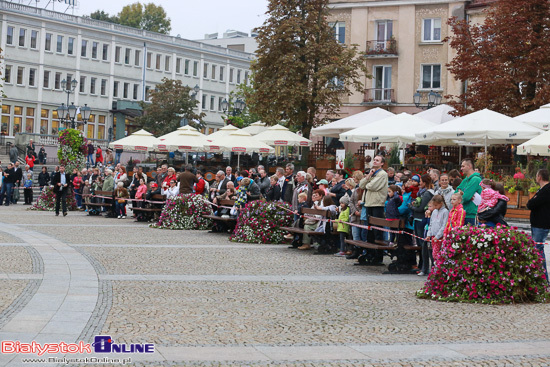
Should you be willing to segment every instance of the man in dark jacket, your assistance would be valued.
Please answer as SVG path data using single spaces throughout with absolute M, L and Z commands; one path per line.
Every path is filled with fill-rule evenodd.
M 13 188 L 15 181 L 14 167 L 12 163 L 9 163 L 7 169 L 3 173 L 4 177 L 4 181 L 0 193 L 0 206 L 4 202 L 4 198 L 6 198 L 4 206 L 9 206 L 11 200 Z
M 17 162 L 18 158 L 18 154 L 19 154 L 17 147 L 14 145 L 12 145 L 9 152 L 10 162 L 14 163 Z
M 266 194 L 270 186 L 270 180 L 266 173 L 263 169 L 259 171 L 259 176 L 256 180 L 256 184 L 259 186 L 261 195 L 265 197 Z
M 548 170 L 544 169 L 540 169 L 537 173 L 536 178 L 536 182 L 540 185 L 540 189 L 537 192 L 534 197 L 529 200 L 526 205 L 529 210 L 531 210 L 530 219 L 532 233 L 532 237 L 536 244 L 537 249 L 540 251 L 543 262 L 544 271 L 548 281 L 548 275 L 544 250 L 544 244 L 550 230 L 550 185 L 548 185 L 550 179 Z
M 60 204 L 62 203 L 63 216 L 67 216 L 67 207 L 66 198 L 67 194 L 70 189 L 71 183 L 68 175 L 65 171 L 65 167 L 61 165 L 59 168 L 59 172 L 56 172 L 53 176 L 52 180 L 53 190 L 56 196 L 56 207 L 55 205 L 56 216 L 60 216 L 59 215 Z
M 21 185 L 24 181 L 23 176 L 23 171 L 21 167 L 20 168 L 20 164 L 17 160 L 17 162 L 15 162 L 13 170 L 14 170 L 14 181 L 15 179 L 14 186 L 14 190 L 18 190 Z M 13 204 L 17 204 L 17 200 L 15 200 L 12 196 L 12 202 Z
M 94 145 L 90 142 L 87 146 L 87 164 L 91 165 L 90 166 L 91 168 L 94 164 L 94 156 L 95 150 Z
M 179 190 L 180 194 L 188 194 L 193 193 L 193 188 L 194 184 L 198 182 L 198 180 L 196 176 L 192 171 L 192 166 L 186 166 L 185 171 L 180 174 L 179 177 L 180 186 Z
M 291 163 L 287 163 L 285 170 L 285 176 L 282 188 L 281 189 L 281 197 L 284 202 L 291 204 L 294 191 L 295 187 L 295 178 L 293 173 L 295 166 Z

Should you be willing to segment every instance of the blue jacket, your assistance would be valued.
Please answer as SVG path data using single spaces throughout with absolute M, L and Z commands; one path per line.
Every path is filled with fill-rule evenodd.
M 400 218 L 399 207 L 402 203 L 402 200 L 400 196 L 396 193 L 392 198 L 388 197 L 388 199 L 386 202 L 386 218 L 389 219 L 398 219 Z
M 411 214 L 411 209 L 409 208 L 409 204 L 411 201 L 411 192 L 407 193 L 404 193 L 402 197 L 402 202 L 398 209 L 400 216 L 400 218 L 405 220 L 405 227 L 409 229 L 413 229 L 413 226 L 410 224 L 408 219 Z

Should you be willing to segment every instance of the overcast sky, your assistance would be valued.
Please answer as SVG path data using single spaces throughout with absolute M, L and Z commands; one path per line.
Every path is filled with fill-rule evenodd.
M 199 39 L 204 38 L 204 34 L 218 32 L 220 36 L 228 29 L 233 29 L 249 33 L 255 27 L 262 25 L 265 19 L 268 0 L 158 0 L 140 0 L 141 4 L 153 2 L 158 5 L 162 5 L 171 20 L 172 27 L 171 35 L 180 34 L 182 38 L 193 39 Z M 74 15 L 87 15 L 99 9 L 103 10 L 111 15 L 116 14 L 126 5 L 137 2 L 137 0 L 77 0 L 80 4 L 74 11 Z M 64 11 L 66 6 L 56 2 L 55 11 Z M 48 0 L 40 0 L 39 7 L 44 7 Z M 51 3 L 47 8 L 52 9 Z M 71 9 L 66 12 L 71 14 Z

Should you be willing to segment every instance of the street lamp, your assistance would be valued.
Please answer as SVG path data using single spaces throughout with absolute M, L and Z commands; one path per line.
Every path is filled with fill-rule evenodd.
M 240 98 L 239 98 L 234 102 L 233 107 L 231 114 L 232 116 L 236 116 L 242 113 L 246 106 L 245 102 Z M 222 102 L 222 108 L 225 114 L 228 110 L 229 106 L 229 102 L 225 99 Z
M 190 90 L 189 94 L 194 101 L 200 90 L 200 88 L 198 84 L 196 84 L 195 87 L 194 87 Z
M 413 95 L 414 103 L 417 108 L 424 109 L 429 109 L 438 105 L 441 103 L 442 98 L 441 94 L 437 93 L 432 90 L 428 94 L 428 103 L 427 105 L 423 105 L 421 104 L 422 94 L 418 91 Z
M 86 124 L 90 118 L 91 112 L 91 108 L 87 106 L 87 104 L 80 108 L 74 105 L 74 103 L 69 104 L 69 98 L 70 94 L 74 92 L 77 86 L 78 82 L 74 78 L 69 82 L 64 79 L 61 82 L 62 89 L 67 95 L 67 104 L 62 103 L 57 109 L 58 117 L 62 124 L 69 123 L 71 124 L 71 128 L 75 129 L 77 124 Z M 77 116 L 80 109 L 81 119 L 83 121 L 77 121 Z

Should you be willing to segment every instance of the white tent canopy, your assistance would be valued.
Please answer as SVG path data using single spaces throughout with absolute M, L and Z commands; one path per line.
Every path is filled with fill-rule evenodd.
M 226 135 L 212 138 L 212 135 L 208 136 L 208 140 L 212 140 L 205 146 L 205 151 L 212 152 L 224 152 L 247 153 L 251 153 L 255 152 L 260 153 L 273 153 L 275 149 L 258 140 L 250 134 L 244 131 L 238 130 Z
M 550 130 L 550 105 L 545 105 L 538 109 L 515 117 L 514 119 L 516 120 L 544 130 Z
M 517 147 L 517 154 L 521 155 L 525 155 L 529 154 L 533 155 L 550 156 L 550 131 L 546 131 L 540 135 L 522 144 Z
M 333 137 L 338 138 L 343 133 L 380 120 L 393 116 L 393 113 L 377 107 L 336 121 L 330 123 L 323 126 L 318 127 L 311 130 L 311 135 L 316 136 Z
M 442 104 L 426 110 L 415 114 L 415 116 L 430 121 L 434 123 L 439 124 L 447 122 L 456 118 L 456 117 L 449 114 L 456 110 L 452 107 L 446 104 Z
M 256 135 L 268 129 L 268 128 L 265 123 L 261 122 L 262 121 L 257 121 L 248 126 L 243 128 L 242 130 L 247 132 L 252 135 Z
M 164 135 L 160 136 L 158 139 L 162 141 L 172 136 L 176 136 L 182 132 L 190 131 L 197 132 L 202 135 L 199 131 L 191 126 L 187 125 L 180 127 L 174 131 Z
M 240 131 L 240 129 L 232 125 L 228 125 L 209 135 L 208 136 L 208 137 L 213 139 L 225 136 L 237 131 Z
M 186 131 L 180 131 L 178 134 L 174 134 L 156 144 L 155 145 L 155 149 L 165 152 L 177 151 L 188 152 L 203 151 L 205 145 L 209 144 L 207 137 L 196 131 L 188 130 Z
M 271 146 L 310 146 L 312 141 L 290 131 L 289 129 L 283 126 L 279 125 L 275 125 L 260 133 L 254 136 L 256 139 L 265 143 Z
M 154 144 L 158 143 L 159 140 L 150 133 L 142 129 L 128 136 L 113 142 L 109 143 L 110 148 L 127 150 L 132 151 L 149 151 L 153 150 Z
M 416 138 L 415 133 L 420 130 L 428 129 L 436 126 L 436 124 L 418 117 L 406 113 L 402 113 L 375 122 L 359 128 L 340 134 L 340 140 L 345 141 L 367 143 L 375 142 L 376 143 L 394 143 L 401 144 L 414 142 Z
M 487 109 L 483 109 L 436 126 L 430 129 L 418 129 L 417 138 L 417 142 L 422 144 L 426 141 L 432 141 L 440 139 L 447 140 L 457 139 L 476 142 L 486 141 L 490 144 L 501 144 L 506 143 L 511 144 L 518 143 L 522 143 L 529 139 L 538 136 L 542 131 L 536 128 L 513 119 L 505 115 Z

